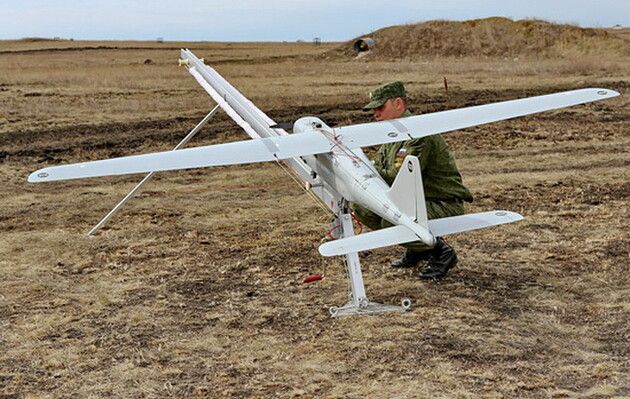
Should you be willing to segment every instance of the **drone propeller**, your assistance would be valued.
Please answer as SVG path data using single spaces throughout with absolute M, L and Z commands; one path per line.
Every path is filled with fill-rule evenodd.
M 276 124 L 270 126 L 270 128 L 275 129 L 292 130 L 293 128 L 293 123 L 288 122 L 285 122 Z
M 289 122 L 281 122 L 283 123 L 278 123 L 270 126 L 271 129 L 279 129 L 288 130 L 292 131 L 293 129 L 294 124 Z M 333 127 L 337 125 L 336 123 L 328 123 L 328 127 Z

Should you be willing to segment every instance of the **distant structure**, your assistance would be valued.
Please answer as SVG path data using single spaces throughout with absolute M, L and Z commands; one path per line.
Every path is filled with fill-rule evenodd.
M 164 38 L 163 37 L 159 37 L 156 39 L 157 43 L 162 43 L 164 42 Z
M 319 37 L 315 37 L 313 40 L 313 44 L 317 46 L 320 45 L 321 45 L 321 38 Z
M 371 38 L 361 38 L 357 40 L 356 40 L 353 45 L 353 50 L 358 53 L 366 52 L 370 50 L 374 47 L 375 43 L 375 41 Z
M 618 24 L 616 26 L 615 24 L 612 28 L 612 29 L 619 30 L 623 29 L 623 26 L 622 26 Z

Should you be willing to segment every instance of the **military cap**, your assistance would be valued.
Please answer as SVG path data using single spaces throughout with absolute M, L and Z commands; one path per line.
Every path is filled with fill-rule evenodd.
M 386 103 L 389 99 L 393 99 L 401 97 L 403 98 L 407 97 L 403 83 L 400 81 L 390 83 L 386 84 L 375 89 L 369 93 L 370 102 L 362 108 L 365 110 L 371 110 L 379 107 Z

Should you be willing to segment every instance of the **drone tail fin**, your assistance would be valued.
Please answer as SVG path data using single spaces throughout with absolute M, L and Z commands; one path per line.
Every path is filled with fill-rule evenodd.
M 411 218 L 424 228 L 428 228 L 428 222 L 424 191 L 423 186 L 420 163 L 416 156 L 409 155 L 405 158 L 399 171 L 387 195 L 400 211 Z

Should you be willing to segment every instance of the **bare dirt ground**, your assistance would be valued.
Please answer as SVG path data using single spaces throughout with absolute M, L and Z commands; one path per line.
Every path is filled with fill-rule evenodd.
M 169 43 L 1 42 L 0 47 L 0 274 L 0 398 L 68 397 L 142 397 L 509 398 L 620 398 L 630 396 L 629 172 L 630 156 L 630 61 L 626 58 L 568 60 L 442 59 L 414 63 L 335 61 L 313 56 L 333 47 L 285 43 Z M 36 185 L 27 184 L 26 175 L 42 166 L 169 149 L 214 106 L 192 77 L 176 64 L 179 46 L 190 47 L 280 123 L 310 114 L 339 125 L 369 121 L 370 116 L 361 112 L 368 89 L 396 78 L 407 82 L 416 114 L 589 86 L 617 89 L 623 96 L 610 100 L 447 134 L 465 182 L 476 197 L 468 212 L 505 208 L 522 213 L 527 219 L 512 225 L 448 238 L 460 255 L 460 263 L 444 281 L 426 283 L 414 278 L 415 271 L 393 271 L 387 264 L 402 252 L 395 247 L 362 254 L 367 291 L 373 301 L 396 304 L 403 296 L 413 299 L 410 313 L 331 320 L 326 310 L 347 300 L 345 272 L 340 259 L 324 259 L 316 252 L 329 218 L 275 164 L 249 165 L 160 174 L 94 239 L 85 234 L 140 178 L 109 178 Z M 191 145 L 225 142 L 247 137 L 222 115 L 203 130 Z M 320 283 L 302 284 L 302 279 L 313 272 L 326 275 Z M 449 93 L 443 90 L 443 76 L 449 78 Z

